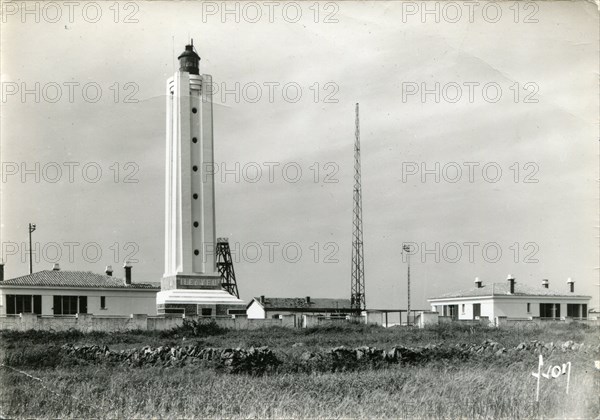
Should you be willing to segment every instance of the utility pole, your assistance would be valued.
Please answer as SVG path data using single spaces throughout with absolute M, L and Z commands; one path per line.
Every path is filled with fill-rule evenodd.
M 36 229 L 36 225 L 31 223 L 29 223 L 29 256 L 30 274 L 34 273 L 33 272 L 32 265 L 32 234 Z
M 411 325 L 410 324 L 411 299 L 410 286 L 410 254 L 411 250 L 409 245 L 403 245 L 403 252 L 407 252 L 407 261 L 408 265 L 407 270 L 407 326 Z

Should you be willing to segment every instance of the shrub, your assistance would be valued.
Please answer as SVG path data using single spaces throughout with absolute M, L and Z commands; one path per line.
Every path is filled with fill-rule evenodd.
M 183 336 L 190 337 L 202 337 L 226 334 L 228 330 L 220 326 L 213 320 L 208 321 L 184 319 L 182 325 L 161 333 L 161 337 L 167 338 Z
M 66 362 L 67 365 L 74 365 L 73 361 L 64 358 L 59 345 L 34 345 L 11 349 L 5 352 L 3 363 L 9 366 L 31 369 L 48 368 L 55 368 L 62 365 Z

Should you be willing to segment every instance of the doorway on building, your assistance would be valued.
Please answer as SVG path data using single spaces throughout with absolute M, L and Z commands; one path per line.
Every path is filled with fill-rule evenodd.
M 443 308 L 443 316 L 447 316 L 451 317 L 452 320 L 457 320 L 458 318 L 458 305 L 444 305 Z
M 473 319 L 476 319 L 481 316 L 481 304 L 477 303 L 475 304 L 473 304 Z

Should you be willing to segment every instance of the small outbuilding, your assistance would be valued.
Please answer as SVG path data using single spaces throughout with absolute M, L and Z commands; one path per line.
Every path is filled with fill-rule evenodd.
M 104 274 L 81 271 L 62 271 L 57 263 L 52 270 L 45 270 L 19 277 L 3 280 L 3 265 L 0 274 L 0 315 L 17 315 L 23 313 L 30 313 L 46 316 L 58 316 L 82 314 L 125 316 L 132 314 L 156 315 L 156 296 L 160 289 L 159 284 L 147 283 L 133 283 L 131 277 L 131 265 L 125 264 L 125 278 L 112 277 L 113 270 L 109 265 Z
M 301 315 L 305 314 L 310 315 L 318 315 L 327 317 L 336 316 L 342 317 L 351 313 L 351 304 L 350 299 L 316 298 L 312 298 L 308 296 L 304 298 L 276 298 L 262 296 L 256 297 L 247 305 L 246 312 L 249 319 L 257 319 L 278 318 L 282 315 Z
M 570 278 L 567 282 L 566 290 L 562 292 L 549 289 L 549 280 L 543 280 L 541 287 L 533 287 L 518 283 L 510 274 L 506 282 L 485 284 L 476 277 L 474 288 L 450 293 L 428 299 L 433 311 L 456 320 L 469 320 L 487 316 L 491 321 L 497 317 L 504 317 L 516 319 L 538 318 L 545 319 L 562 319 L 566 317 L 574 319 L 587 319 L 588 305 L 592 296 L 574 294 L 574 283 Z

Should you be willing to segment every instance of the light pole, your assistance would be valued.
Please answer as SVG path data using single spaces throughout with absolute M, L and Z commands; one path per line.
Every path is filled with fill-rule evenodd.
M 36 229 L 36 225 L 31 223 L 29 223 L 29 256 L 30 274 L 34 273 L 33 272 L 32 267 L 32 231 L 33 233 Z
M 407 260 L 408 264 L 407 271 L 407 326 L 410 326 L 410 312 L 411 308 L 410 293 L 410 254 L 411 250 L 409 245 L 403 245 L 403 252 L 407 252 Z

